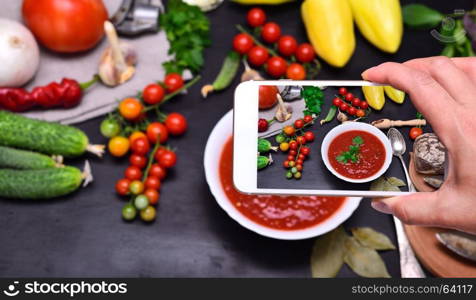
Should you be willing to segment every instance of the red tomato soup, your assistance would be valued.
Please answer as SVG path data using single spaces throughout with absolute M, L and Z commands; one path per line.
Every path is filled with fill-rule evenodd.
M 221 182 L 226 195 L 236 209 L 249 219 L 259 224 L 270 228 L 282 230 L 295 230 L 302 229 L 314 226 L 322 222 L 330 217 L 340 208 L 345 201 L 345 197 L 328 197 L 306 196 L 285 196 L 263 195 L 249 195 L 241 193 L 234 188 L 232 176 L 232 137 L 226 143 L 222 151 L 219 167 Z
M 328 154 L 329 161 L 333 168 L 340 174 L 348 178 L 355 179 L 362 179 L 370 177 L 378 172 L 382 167 L 385 161 L 386 153 L 383 143 L 374 135 L 365 131 L 353 130 L 341 134 L 334 138 L 329 147 Z M 353 144 L 353 139 L 359 136 L 362 138 L 363 142 L 361 145 L 357 155 L 359 161 L 355 162 L 348 161 L 344 163 L 337 160 L 337 157 L 347 151 L 349 151 L 349 147 Z

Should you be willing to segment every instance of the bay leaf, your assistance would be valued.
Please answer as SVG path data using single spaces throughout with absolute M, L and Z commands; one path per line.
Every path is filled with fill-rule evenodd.
M 354 272 L 360 276 L 364 277 L 373 278 L 389 278 L 391 277 L 388 272 L 384 262 L 376 250 L 363 246 L 353 237 L 349 237 L 345 243 L 346 252 L 344 256 L 344 260 Z
M 383 191 L 388 191 L 399 192 L 400 190 L 401 189 L 397 186 L 391 184 L 387 181 L 385 181 Z
M 311 273 L 313 278 L 331 278 L 335 277 L 341 268 L 344 262 L 344 258 L 345 244 L 346 240 L 350 238 L 341 225 L 335 229 L 317 239 L 314 244 L 310 260 L 311 266 Z
M 383 191 L 385 186 L 385 180 L 383 176 L 373 181 L 372 182 L 370 186 L 370 191 Z
M 406 183 L 402 180 L 398 178 L 394 177 L 389 177 L 388 179 L 387 177 L 387 182 L 392 185 L 395 186 L 399 187 L 406 186 Z
M 364 246 L 371 248 L 375 250 L 392 250 L 396 249 L 394 245 L 388 237 L 382 233 L 375 230 L 369 227 L 361 227 L 357 228 L 352 228 L 351 230 L 354 237 Z

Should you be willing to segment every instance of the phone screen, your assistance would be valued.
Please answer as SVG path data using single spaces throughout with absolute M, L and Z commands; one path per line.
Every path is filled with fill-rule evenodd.
M 409 186 L 402 162 L 409 171 L 412 181 L 429 190 L 437 188 L 443 179 L 445 149 L 424 118 L 414 107 L 408 95 L 390 87 L 378 86 L 337 86 L 287 85 L 261 85 L 259 88 L 257 189 L 299 189 L 322 190 L 414 192 Z

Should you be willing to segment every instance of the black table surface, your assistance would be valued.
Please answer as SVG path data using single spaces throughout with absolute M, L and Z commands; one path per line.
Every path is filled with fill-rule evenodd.
M 215 124 L 233 105 L 233 87 L 204 101 L 199 95 L 199 86 L 214 79 L 237 31 L 233 25 L 243 23 L 248 8 L 225 1 L 218 9 L 208 14 L 211 20 L 213 45 L 206 52 L 206 64 L 202 73 L 204 79 L 187 93 L 165 106 L 166 111 L 180 111 L 189 119 L 189 130 L 184 137 L 171 140 L 171 144 L 176 147 L 179 159 L 178 164 L 164 183 L 156 222 L 148 225 L 138 220 L 132 223 L 123 222 L 120 214 L 123 203 L 114 192 L 115 181 L 122 177 L 128 159 L 115 159 L 108 155 L 103 160 L 90 157 L 95 177 L 93 184 L 67 197 L 48 201 L 0 201 L 0 277 L 38 276 L 43 277 L 283 277 L 310 277 L 309 257 L 313 239 L 298 241 L 283 241 L 266 238 L 247 230 L 231 219 L 218 206 L 210 192 L 204 177 L 203 154 L 208 135 Z M 361 72 L 367 68 L 386 61 L 404 61 L 411 58 L 438 55 L 442 47 L 427 31 L 416 31 L 407 29 L 400 49 L 396 55 L 383 54 L 364 39 L 356 29 L 357 45 L 354 56 L 345 68 L 335 69 L 325 65 L 318 79 L 360 79 Z M 366 198 L 355 213 L 345 224 L 347 228 L 358 226 L 370 226 L 389 235 L 396 242 L 392 218 L 374 211 L 370 206 L 370 201 Z M 305 30 L 299 16 L 299 4 L 289 4 L 266 8 L 269 19 L 279 23 L 285 33 L 295 35 L 299 41 L 305 41 Z M 421 1 L 449 14 L 455 9 L 471 9 L 472 1 L 457 0 L 449 1 L 428 1 Z M 86 132 L 94 143 L 105 143 L 98 130 L 101 117 L 77 125 Z M 398 251 L 381 253 L 393 278 L 400 276 Z M 345 266 L 338 275 L 342 277 L 357 276 Z M 76 160 L 71 163 L 80 166 L 84 160 Z

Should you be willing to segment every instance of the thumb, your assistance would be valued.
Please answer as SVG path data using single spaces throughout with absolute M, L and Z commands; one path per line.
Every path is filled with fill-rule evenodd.
M 373 199 L 371 204 L 373 208 L 383 213 L 395 215 L 398 218 L 404 223 L 408 224 L 427 225 L 433 225 L 437 223 L 436 216 L 438 215 L 435 211 L 436 207 L 435 205 L 437 198 L 437 192 L 430 192 L 426 193 L 418 192 L 409 195 L 387 198 Z

